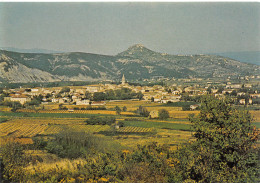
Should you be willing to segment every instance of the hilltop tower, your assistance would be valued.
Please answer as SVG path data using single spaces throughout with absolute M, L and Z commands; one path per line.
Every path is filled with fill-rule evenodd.
M 122 80 L 122 85 L 125 85 L 125 77 L 123 73 Z

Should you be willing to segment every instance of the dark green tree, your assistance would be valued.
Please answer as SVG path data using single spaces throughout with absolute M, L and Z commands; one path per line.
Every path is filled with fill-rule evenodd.
M 142 116 L 147 117 L 149 116 L 149 112 L 145 107 L 141 106 L 140 105 L 136 112 L 138 114 Z
M 182 173 L 183 179 L 191 179 L 197 182 L 258 182 L 259 172 L 257 168 L 257 157 L 253 147 L 259 136 L 259 132 L 256 128 L 252 126 L 252 119 L 248 111 L 237 110 L 230 105 L 230 100 L 227 99 L 223 100 L 217 100 L 212 97 L 207 97 L 202 99 L 202 102 L 200 114 L 196 117 L 192 116 L 190 119 L 195 132 L 193 136 L 197 139 L 187 148 L 178 152 L 179 153 L 180 163 L 179 170 L 184 170 Z
M 11 102 L 11 104 L 12 110 L 10 111 L 15 112 L 17 112 L 15 111 L 19 109 L 22 108 L 22 106 L 20 102 L 14 101 L 15 102 Z
M 0 156 L 2 160 L 2 163 L 4 167 L 4 171 L 2 172 L 3 177 L 6 179 L 12 180 L 16 182 L 20 182 L 22 180 L 23 176 L 23 167 L 27 164 L 26 157 L 23 151 L 23 147 L 20 143 L 14 142 L 9 142 L 6 144 L 1 146 L 0 149 Z
M 238 91 L 234 90 L 229 94 L 232 96 L 237 96 L 237 92 Z
M 70 92 L 70 88 L 69 87 L 66 87 L 62 88 L 63 89 L 59 92 L 61 93 Z
M 91 95 L 92 96 L 90 92 L 88 91 L 86 91 L 85 94 L 85 98 L 87 99 L 91 99 Z
M 222 92 L 224 89 L 224 87 L 222 86 L 218 88 L 217 93 L 222 93 Z
M 142 100 L 144 95 L 140 92 L 137 93 L 137 98 L 140 100 Z
M 95 101 L 99 101 L 107 99 L 106 98 L 106 94 L 102 92 L 95 92 L 93 95 L 93 100 Z
M 127 107 L 125 105 L 123 108 L 124 113 L 125 112 L 127 111 Z
M 210 85 L 207 89 L 207 91 L 210 95 L 212 92 L 212 87 Z
M 122 110 L 121 109 L 119 106 L 116 106 L 115 109 L 117 115 L 120 115 Z
M 169 117 L 169 112 L 167 110 L 163 109 L 159 110 L 159 119 L 168 119 Z

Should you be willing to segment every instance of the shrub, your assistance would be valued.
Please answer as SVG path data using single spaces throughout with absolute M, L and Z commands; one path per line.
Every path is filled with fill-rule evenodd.
M 116 121 L 117 120 L 113 117 L 91 117 L 85 121 L 87 124 L 88 125 L 110 125 L 115 123 Z
M 23 168 L 27 163 L 26 158 L 23 152 L 23 147 L 20 143 L 14 142 L 8 142 L 8 143 L 0 147 L 0 153 L 2 161 L 4 167 L 3 176 L 6 180 L 7 179 L 15 181 L 22 180 L 23 178 Z
M 145 107 L 139 106 L 139 107 L 136 112 L 138 114 L 142 116 L 147 117 L 149 116 L 149 112 Z
M 116 106 L 115 109 L 117 115 L 120 115 L 121 111 L 122 111 L 120 107 Z
M 167 110 L 163 109 L 159 110 L 159 119 L 168 119 L 169 117 L 169 112 Z

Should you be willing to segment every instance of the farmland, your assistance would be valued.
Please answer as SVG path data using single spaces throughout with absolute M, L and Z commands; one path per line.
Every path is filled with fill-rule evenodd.
M 104 157 L 103 153 L 107 154 L 119 152 L 120 157 L 126 157 L 130 153 L 135 159 L 135 152 L 138 147 L 145 147 L 155 143 L 157 147 L 167 147 L 168 151 L 173 152 L 178 151 L 182 146 L 191 144 L 195 139 L 193 135 L 194 131 L 188 117 L 193 114 L 197 116 L 200 111 L 183 111 L 173 105 L 169 105 L 140 101 L 117 101 L 107 103 L 106 110 L 62 110 L 40 109 L 36 110 L 28 109 L 20 109 L 15 112 L 7 110 L 1 112 L 0 117 L 0 140 L 1 146 L 7 145 L 11 142 L 18 142 L 27 148 L 23 151 L 30 159 L 31 163 L 22 170 L 32 178 L 37 175 L 50 177 L 63 172 L 63 170 L 76 172 L 80 171 L 80 167 L 88 165 L 92 168 L 99 162 L 98 156 L 93 165 L 89 165 L 92 160 L 88 159 L 87 156 L 94 157 L 95 152 L 102 153 L 98 155 Z M 142 106 L 149 111 L 164 109 L 169 112 L 169 118 L 151 118 L 138 113 L 139 106 Z M 260 111 L 250 111 L 254 121 L 253 125 L 259 128 L 260 120 Z M 117 113 L 115 110 L 116 105 L 120 108 L 126 107 L 128 111 Z M 101 183 L 109 179 L 102 179 L 102 177 L 98 177 Z M 168 158 L 169 166 L 172 166 L 172 160 Z M 120 158 L 116 157 L 113 161 L 117 162 Z M 164 157 L 164 152 L 159 154 Z M 64 181 L 69 183 L 70 179 Z M 97 165 L 101 167 L 107 165 Z M 259 147 L 259 142 L 256 147 Z
M 8 114 L 9 120 L 0 124 L 0 138 L 5 139 L 7 138 L 5 137 L 19 139 L 23 138 L 24 141 L 36 136 L 47 136 L 55 134 L 67 129 L 74 131 L 82 131 L 91 133 L 95 133 L 97 135 L 104 135 L 98 132 L 110 131 L 111 127 L 107 125 L 86 125 L 84 121 L 88 118 L 69 118 L 39 117 L 10 117 L 10 114 Z M 187 124 L 187 120 L 183 121 L 185 124 L 180 124 L 173 121 L 168 123 L 161 121 L 157 122 L 153 121 L 126 121 L 127 119 L 122 119 L 122 116 L 118 116 L 118 121 L 122 121 L 125 123 L 125 127 L 119 128 L 113 138 L 114 139 L 121 139 L 119 143 L 126 144 L 131 144 L 133 147 L 133 139 L 135 139 L 137 143 L 143 143 L 149 139 L 150 142 L 154 140 L 158 142 L 162 139 L 160 135 L 156 137 L 157 131 L 156 129 L 160 130 L 160 134 L 170 130 L 174 132 L 168 132 L 168 138 L 172 134 L 187 130 L 191 127 Z M 151 132 L 155 132 L 153 136 L 149 135 Z
M 117 141 L 124 146 L 132 148 L 138 144 L 143 144 L 154 141 L 162 144 L 166 143 L 175 148 L 177 144 L 181 144 L 191 137 L 190 124 L 188 120 L 189 114 L 198 114 L 198 111 L 181 111 L 174 106 L 165 106 L 155 103 L 140 101 L 116 101 L 112 102 L 108 102 L 106 106 L 107 110 L 75 110 L 71 111 L 65 110 L 40 110 L 20 109 L 16 112 L 2 112 L 1 117 L 8 120 L 0 124 L 0 137 L 5 139 L 8 138 L 21 139 L 25 142 L 26 140 L 31 143 L 30 139 L 36 136 L 51 136 L 65 130 L 78 131 L 82 131 L 94 134 L 97 136 L 105 136 L 109 135 L 112 140 Z M 135 113 L 139 106 L 144 106 L 150 111 L 157 109 L 164 109 L 168 110 L 171 118 L 167 120 L 151 119 L 139 116 Z M 115 117 L 116 121 L 124 123 L 124 126 L 117 129 L 107 125 L 87 125 L 85 121 L 94 116 L 104 117 L 108 116 Z M 121 108 L 126 107 L 127 111 L 117 115 L 114 110 L 115 106 L 119 106 Z
M 17 113 L 9 112 L 1 112 L 0 135 L 1 139 L 13 138 L 25 142 L 32 143 L 32 138 L 36 136 L 48 136 L 59 133 L 64 130 L 81 131 L 92 133 L 98 136 L 106 136 L 108 131 L 111 136 L 111 129 L 112 131 L 112 139 L 125 146 L 133 147 L 137 144 L 144 144 L 153 141 L 162 144 L 168 144 L 174 149 L 179 144 L 184 143 L 190 139 L 192 135 L 192 131 L 190 123 L 188 119 L 189 115 L 192 114 L 198 115 L 199 111 L 181 111 L 173 105 L 168 106 L 160 104 L 141 101 L 116 101 L 107 103 L 106 110 L 76 110 L 72 111 L 58 110 L 38 110 L 38 111 L 26 109 L 20 109 Z M 170 118 L 166 120 L 155 119 L 151 119 L 144 117 L 137 116 L 134 112 L 140 105 L 145 106 L 150 111 L 156 109 L 165 109 L 169 112 Z M 86 125 L 85 120 L 86 120 L 94 116 L 99 116 L 103 117 L 110 116 L 114 116 L 116 120 L 124 123 L 124 126 L 116 130 L 107 125 Z M 254 120 L 254 124 L 259 128 L 260 120 L 260 111 L 250 111 L 251 114 Z M 116 106 L 122 107 L 127 106 L 127 112 L 121 112 L 121 115 L 117 115 L 115 111 L 108 109 L 112 109 Z

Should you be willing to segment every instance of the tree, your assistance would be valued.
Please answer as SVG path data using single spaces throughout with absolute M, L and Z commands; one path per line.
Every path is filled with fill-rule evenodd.
M 23 167 L 27 164 L 26 159 L 26 157 L 23 151 L 23 147 L 20 143 L 14 142 L 11 141 L 6 144 L 1 146 L 0 149 L 0 155 L 2 160 L 3 168 L 4 166 L 3 177 L 6 179 L 10 179 L 15 181 L 16 182 L 20 182 L 23 176 L 22 177 L 24 170 L 23 172 Z
M 169 112 L 167 110 L 163 109 L 159 110 L 159 119 L 168 119 L 169 117 Z
M 124 113 L 125 112 L 127 111 L 127 107 L 125 105 L 123 108 Z
M 22 108 L 22 106 L 20 102 L 16 101 L 12 102 L 11 103 L 11 107 L 12 107 L 11 111 L 13 112 L 17 112 L 15 111 L 19 109 Z
M 106 95 L 108 100 L 112 100 L 116 99 L 116 96 L 114 90 L 110 89 L 111 90 L 106 91 Z
M 121 111 L 122 111 L 120 107 L 118 106 L 115 107 L 116 113 L 118 115 L 120 115 Z
M 41 104 L 41 101 L 37 100 L 38 99 L 35 99 L 31 100 L 32 101 L 25 103 L 28 104 L 29 106 L 32 105 L 37 105 Z
M 137 93 L 137 98 L 140 100 L 142 100 L 144 95 L 140 92 Z
M 217 93 L 222 93 L 222 92 L 224 89 L 224 87 L 222 86 L 218 88 Z
M 234 90 L 229 94 L 232 96 L 237 96 L 237 94 L 236 90 Z
M 181 168 L 186 170 L 186 178 L 189 177 L 189 178 L 198 182 L 257 182 L 256 180 L 258 176 L 257 163 L 257 156 L 253 149 L 253 145 L 257 140 L 260 132 L 254 127 L 252 125 L 252 119 L 248 111 L 237 110 L 230 105 L 230 99 L 217 100 L 212 97 L 207 97 L 202 99 L 202 102 L 200 114 L 196 117 L 192 116 L 190 119 L 195 132 L 194 136 L 197 140 L 188 148 L 191 150 L 186 150 L 180 157 L 182 162 L 186 162 L 186 164 L 183 163 Z
M 86 91 L 85 94 L 85 98 L 87 99 L 91 99 L 91 93 L 88 91 Z
M 207 89 L 207 91 L 210 95 L 212 92 L 212 87 L 210 85 Z
M 149 112 L 145 107 L 141 106 L 140 105 L 136 112 L 138 114 L 142 116 L 147 117 L 149 116 Z
M 99 101 L 107 99 L 106 98 L 106 94 L 102 92 L 95 92 L 93 95 L 93 100 L 95 101 Z
M 59 92 L 61 93 L 70 92 L 70 88 L 69 87 L 66 87 L 62 88 L 63 89 Z

